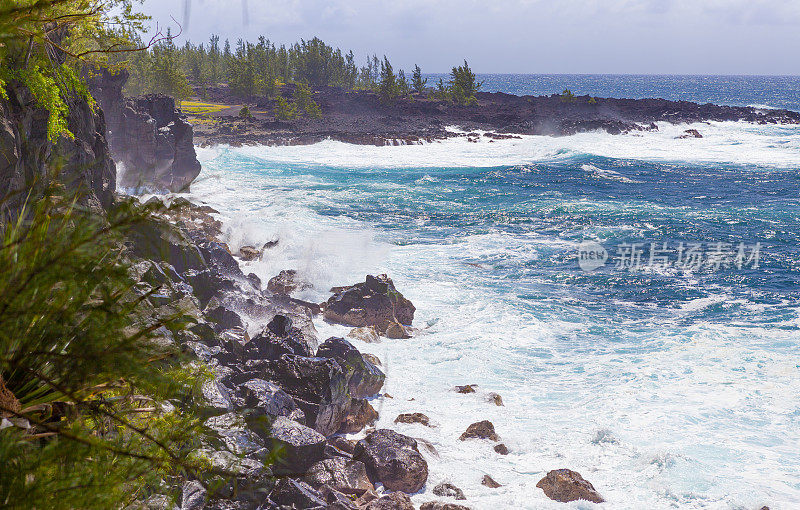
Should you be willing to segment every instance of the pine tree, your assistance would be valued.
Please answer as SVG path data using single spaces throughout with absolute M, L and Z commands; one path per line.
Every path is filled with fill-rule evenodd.
M 413 89 L 416 93 L 421 94 L 424 92 L 427 82 L 427 78 L 423 79 L 420 67 L 416 64 L 412 76 L 412 80 L 411 84 Z

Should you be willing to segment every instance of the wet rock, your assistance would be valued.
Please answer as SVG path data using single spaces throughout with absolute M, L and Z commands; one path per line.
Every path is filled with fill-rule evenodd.
M 485 439 L 489 439 L 496 442 L 499 438 L 495 432 L 493 424 L 487 420 L 471 424 L 463 434 L 458 438 L 462 441 L 472 438 Z
M 434 495 L 453 498 L 457 500 L 467 500 L 462 490 L 452 484 L 447 482 L 443 482 L 435 486 L 432 491 Z
M 278 449 L 282 452 L 272 469 L 277 474 L 301 474 L 306 472 L 310 466 L 324 459 L 325 437 L 310 428 L 284 417 L 277 417 L 268 429 L 264 431 L 264 435 L 272 441 L 272 449 Z
M 311 284 L 298 278 L 296 270 L 282 270 L 277 276 L 273 277 L 268 281 L 267 290 L 275 294 L 290 295 L 294 292 L 308 289 L 312 287 Z
M 385 275 L 375 276 L 367 276 L 365 282 L 343 288 L 327 301 L 324 316 L 327 321 L 356 327 L 375 326 L 379 332 L 384 332 L 392 324 L 398 322 L 409 326 L 413 321 L 415 306 L 401 295 L 395 288 L 392 280 Z
M 426 426 L 430 426 L 429 419 L 425 414 L 417 412 L 413 413 L 405 413 L 398 415 L 394 422 L 397 423 L 404 423 L 408 424 L 415 423 L 419 423 Z
M 273 360 L 278 358 L 284 354 L 290 354 L 302 356 L 311 356 L 311 351 L 303 333 L 300 329 L 293 326 L 293 322 L 289 317 L 282 315 L 275 315 L 263 331 L 254 337 L 251 341 L 254 346 L 258 349 L 258 353 L 261 358 Z
M 387 429 L 378 429 L 357 443 L 354 453 L 354 458 L 365 463 L 371 480 L 381 482 L 387 490 L 415 493 L 423 487 L 428 477 L 428 468 L 427 463 L 418 450 L 417 443 L 414 439 Z
M 401 492 L 393 492 L 380 498 L 372 501 L 365 507 L 365 510 L 414 510 L 413 504 L 408 496 Z
M 334 436 L 328 439 L 328 444 L 329 444 L 335 447 L 339 450 L 352 456 L 355 449 L 356 441 L 348 439 L 342 436 Z
M 259 259 L 262 257 L 262 252 L 254 247 L 252 246 L 242 246 L 239 250 L 238 254 L 240 258 L 244 261 L 251 261 Z
M 328 486 L 324 485 L 318 489 L 329 506 L 326 507 L 327 510 L 359 510 L 359 507 L 355 503 L 351 497 Z
M 201 510 L 205 507 L 206 499 L 206 489 L 197 481 L 190 481 L 183 484 L 182 493 L 181 510 Z
M 411 335 L 406 327 L 401 324 L 397 322 L 389 324 L 384 333 L 387 338 L 392 339 L 406 339 L 411 338 Z
M 493 403 L 497 406 L 504 406 L 502 398 L 499 394 L 492 392 L 491 392 L 487 394 L 485 398 L 487 402 L 489 402 Z
M 456 385 L 455 390 L 457 393 L 464 394 L 475 393 L 478 386 L 479 385 L 472 384 L 471 385 L 457 386 Z
M 225 330 L 237 328 L 244 328 L 244 324 L 240 316 L 235 312 L 223 305 L 219 305 L 211 309 L 207 308 L 204 312 L 205 317 L 213 324 L 216 332 L 221 332 Z
M 347 379 L 340 365 L 333 359 L 308 357 L 285 354 L 276 360 L 268 362 L 264 368 L 267 379 L 276 383 L 293 398 L 306 417 L 306 423 L 319 432 L 327 436 L 338 431 L 349 407 L 351 398 L 348 392 Z
M 316 353 L 317 357 L 335 359 L 345 371 L 348 382 L 348 388 L 353 398 L 364 398 L 376 395 L 384 384 L 385 376 L 381 370 L 365 359 L 359 351 L 349 342 L 342 338 L 332 337 L 320 345 Z
M 182 274 L 190 269 L 200 271 L 205 270 L 208 264 L 198 247 L 184 231 L 166 221 L 152 218 L 147 221 L 136 222 L 127 234 L 133 254 L 144 259 L 160 262 L 168 262 L 177 272 Z
M 324 508 L 328 506 L 320 493 L 304 482 L 285 477 L 279 479 L 269 496 L 272 501 L 280 505 L 284 505 L 299 509 Z
M 368 478 L 365 465 L 359 461 L 340 457 L 323 460 L 312 465 L 303 479 L 310 485 L 318 488 L 325 485 L 341 493 L 360 496 L 369 490 L 374 490 L 374 486 Z
M 465 506 L 452 503 L 440 502 L 427 502 L 420 505 L 420 510 L 471 510 L 470 508 Z
M 437 458 L 440 457 L 438 452 L 434 446 L 431 442 L 423 438 L 417 437 L 413 438 L 418 442 L 418 444 L 430 454 Z
M 541 488 L 550 499 L 561 502 L 567 502 L 579 500 L 585 500 L 601 504 L 604 500 L 595 489 L 590 482 L 586 481 L 579 473 L 566 469 L 550 470 L 546 476 L 537 483 L 537 487 Z
M 495 481 L 492 477 L 488 475 L 483 476 L 481 484 L 490 488 L 497 488 L 502 487 L 502 485 Z
M 501 455 L 508 455 L 509 451 L 505 444 L 501 443 L 496 445 L 495 444 L 494 451 Z
M 377 420 L 379 416 L 377 412 L 367 400 L 359 399 L 353 399 L 342 422 L 339 432 L 349 434 L 360 432 L 367 426 L 373 425 Z
M 360 340 L 366 343 L 380 343 L 380 336 L 375 327 L 373 326 L 367 326 L 365 327 L 360 327 L 352 329 L 347 335 L 348 339 L 349 338 Z
M 256 378 L 247 381 L 237 386 L 232 400 L 237 409 L 252 409 L 258 411 L 255 415 L 282 416 L 288 417 L 297 421 L 304 421 L 304 417 L 302 412 L 291 397 L 278 386 L 271 382 Z
M 695 138 L 703 138 L 702 134 L 697 130 L 695 129 L 687 129 L 689 130 L 685 130 L 683 134 L 678 137 L 678 138 L 682 139 Z
M 362 355 L 365 361 L 369 362 L 378 367 L 382 366 L 380 359 L 376 356 L 372 354 L 366 353 L 362 353 Z

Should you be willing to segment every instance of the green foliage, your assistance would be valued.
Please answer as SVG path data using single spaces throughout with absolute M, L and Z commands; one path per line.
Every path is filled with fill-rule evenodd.
M 596 98 L 592 97 L 590 97 L 588 101 L 588 104 L 592 104 L 593 105 L 597 104 L 597 102 Z
M 192 454 L 204 436 L 199 419 L 199 387 L 205 376 L 203 369 L 184 364 L 176 346 L 163 339 L 183 329 L 187 323 L 180 310 L 161 315 L 154 314 L 146 293 L 136 292 L 121 242 L 123 233 L 147 218 L 147 211 L 129 204 L 118 207 L 107 219 L 76 206 L 76 199 L 50 192 L 30 209 L 26 207 L 2 226 L 0 253 L 0 379 L 21 404 L 21 409 L 0 408 L 0 414 L 10 414 L 17 425 L 0 430 L 0 505 L 4 508 L 97 509 L 118 508 L 153 489 L 164 476 L 183 474 L 202 477 L 209 465 Z M 21 419 L 32 427 L 20 427 Z
M 253 116 L 248 106 L 243 106 L 240 110 L 238 115 L 240 116 L 238 117 L 245 119 L 249 119 L 253 118 Z
M 476 80 L 476 76 L 470 68 L 465 59 L 463 66 L 452 67 L 451 78 L 449 84 L 449 91 L 452 101 L 458 104 L 476 104 L 477 100 L 475 96 L 482 84 Z
M 400 94 L 400 89 L 397 78 L 390 63 L 385 56 L 381 65 L 381 76 L 378 91 L 381 101 L 387 102 L 397 98 Z
M 411 86 L 416 93 L 420 94 L 424 92 L 427 82 L 427 78 L 423 79 L 420 67 L 417 65 L 415 65 L 412 76 Z
M 303 111 L 311 118 L 317 119 L 321 117 L 321 111 L 319 106 L 313 99 L 313 94 L 309 87 L 303 84 L 298 84 L 295 89 L 293 97 L 297 112 Z
M 39 106 L 51 112 L 48 121 L 48 138 L 55 142 L 60 136 L 73 137 L 68 129 L 69 101 L 80 97 L 94 104 L 79 77 L 82 67 L 106 64 L 111 51 L 123 51 L 134 47 L 127 35 L 132 31 L 140 29 L 145 16 L 133 12 L 131 0 L 12 0 L 0 4 L 0 97 L 9 98 L 6 88 L 14 79 L 30 90 Z
M 275 117 L 280 120 L 294 120 L 297 116 L 297 112 L 296 108 L 294 104 L 290 104 L 286 99 L 281 96 L 278 96 L 276 103 Z
M 569 103 L 570 102 L 574 102 L 576 99 L 576 97 L 570 89 L 566 89 L 562 92 L 561 97 L 561 101 Z

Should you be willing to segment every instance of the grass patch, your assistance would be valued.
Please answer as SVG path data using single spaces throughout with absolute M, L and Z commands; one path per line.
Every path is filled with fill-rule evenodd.
M 191 101 L 182 101 L 180 105 L 181 108 L 185 113 L 195 115 L 209 114 L 216 113 L 230 107 L 229 105 Z

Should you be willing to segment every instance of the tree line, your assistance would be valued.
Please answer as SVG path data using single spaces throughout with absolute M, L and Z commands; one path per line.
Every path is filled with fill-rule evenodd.
M 209 88 L 225 82 L 232 94 L 245 100 L 260 97 L 274 98 L 280 95 L 281 87 L 288 83 L 300 84 L 312 89 L 328 86 L 340 87 L 347 90 L 373 90 L 385 101 L 431 93 L 432 97 L 462 104 L 472 104 L 480 85 L 467 63 L 453 68 L 450 80 L 446 83 L 441 80 L 436 91 L 430 90 L 419 66 L 415 67 L 409 79 L 403 70 L 396 71 L 386 56 L 381 59 L 376 55 L 367 56 L 362 66 L 357 65 L 354 53 L 330 46 L 317 37 L 288 45 L 278 45 L 261 35 L 255 43 L 239 39 L 233 46 L 229 40 L 222 41 L 218 35 L 212 35 L 207 42 L 196 44 L 187 41 L 183 46 L 176 45 L 168 31 L 166 38 L 151 47 L 148 51 L 125 55 L 125 63 L 132 74 L 125 91 L 129 96 L 153 92 L 162 92 L 186 100 L 197 89 L 201 95 Z

